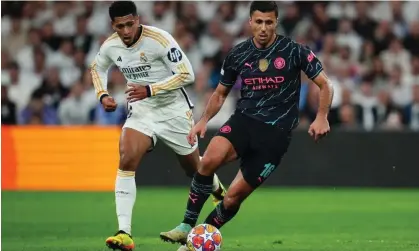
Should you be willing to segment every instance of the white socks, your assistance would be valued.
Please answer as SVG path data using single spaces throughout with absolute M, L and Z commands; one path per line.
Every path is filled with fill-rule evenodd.
M 133 207 L 136 199 L 136 191 L 135 172 L 131 171 L 123 171 L 118 169 L 115 186 L 115 195 L 116 209 L 118 220 L 119 226 L 119 230 L 122 230 L 131 235 L 131 224 Z
M 136 198 L 136 192 L 135 171 L 123 171 L 118 169 L 115 186 L 115 195 L 116 209 L 119 226 L 119 230 L 122 230 L 129 234 L 131 234 L 132 213 Z M 218 176 L 214 174 L 212 189 L 213 191 L 217 191 L 220 188 Z
M 213 182 L 212 189 L 213 191 L 217 191 L 220 187 L 220 182 L 218 176 L 215 174 L 214 173 Z
M 217 174 L 214 174 L 212 189 L 213 192 L 218 190 L 220 186 L 220 182 L 218 177 Z M 200 156 L 200 160 L 202 160 L 202 156 Z

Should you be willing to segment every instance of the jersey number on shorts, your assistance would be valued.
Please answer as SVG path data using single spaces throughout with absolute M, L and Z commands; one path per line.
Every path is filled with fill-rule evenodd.
M 275 169 L 276 166 L 270 163 L 264 165 L 264 169 L 261 173 L 260 176 L 266 179 Z

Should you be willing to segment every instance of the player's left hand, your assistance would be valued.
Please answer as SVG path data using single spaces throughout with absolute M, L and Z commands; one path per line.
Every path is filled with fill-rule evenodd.
M 310 126 L 308 132 L 310 135 L 310 136 L 314 137 L 315 142 L 319 142 L 317 141 L 327 135 L 330 131 L 330 127 L 327 118 L 320 118 L 318 116 Z
M 124 92 L 129 95 L 127 97 L 128 102 L 133 102 L 141 100 L 147 98 L 147 90 L 145 86 L 143 86 L 136 84 L 132 84 L 130 83 L 126 85 L 128 85 L 128 89 Z

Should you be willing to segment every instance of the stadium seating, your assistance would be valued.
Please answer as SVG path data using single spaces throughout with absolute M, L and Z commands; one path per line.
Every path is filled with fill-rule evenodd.
M 335 87 L 335 95 L 329 119 L 332 126 L 348 129 L 391 129 L 395 130 L 408 129 L 419 130 L 419 14 L 419 2 L 329 2 L 325 3 L 284 1 L 279 3 L 280 8 L 278 32 L 289 36 L 311 47 L 322 62 Z M 120 105 L 116 113 L 105 113 L 96 100 L 90 76 L 87 70 L 101 44 L 112 32 L 107 10 L 109 2 L 78 1 L 74 2 L 9 2 L 2 2 L 1 36 L 2 40 L 1 64 L 2 108 L 2 124 L 16 124 L 81 125 L 85 124 L 122 125 L 125 117 L 124 77 L 114 68 L 109 73 L 109 89 Z M 224 56 L 236 44 L 250 36 L 248 24 L 248 2 L 218 2 L 214 1 L 192 2 L 138 2 L 137 5 L 142 23 L 159 27 L 171 33 L 186 53 L 194 68 L 197 82 L 186 89 L 196 107 L 194 116 L 199 117 L 206 102 L 218 82 L 220 69 Z M 303 76 L 300 105 L 301 119 L 300 127 L 304 128 L 314 119 L 318 101 L 318 89 Z M 209 125 L 214 128 L 221 125 L 234 109 L 235 102 L 239 95 L 240 79 L 220 112 Z

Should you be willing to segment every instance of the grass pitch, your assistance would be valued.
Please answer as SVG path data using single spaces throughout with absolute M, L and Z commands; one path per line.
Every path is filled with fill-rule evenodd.
M 419 190 L 357 189 L 329 188 L 319 189 L 267 188 L 259 190 L 246 201 L 236 218 L 221 229 L 224 242 L 223 251 L 269 251 L 273 250 L 292 251 L 419 251 Z M 105 238 L 115 233 L 117 228 L 113 193 L 92 193 L 82 192 L 74 193 L 52 192 L 2 192 L 2 251 L 99 251 L 108 250 L 104 243 Z M 158 234 L 175 226 L 182 220 L 188 192 L 188 188 L 140 188 L 137 193 L 137 198 L 133 219 L 133 236 L 136 243 L 136 250 L 153 251 L 175 251 L 179 246 L 161 242 Z M 199 220 L 202 221 L 212 209 L 212 203 L 207 203 Z

